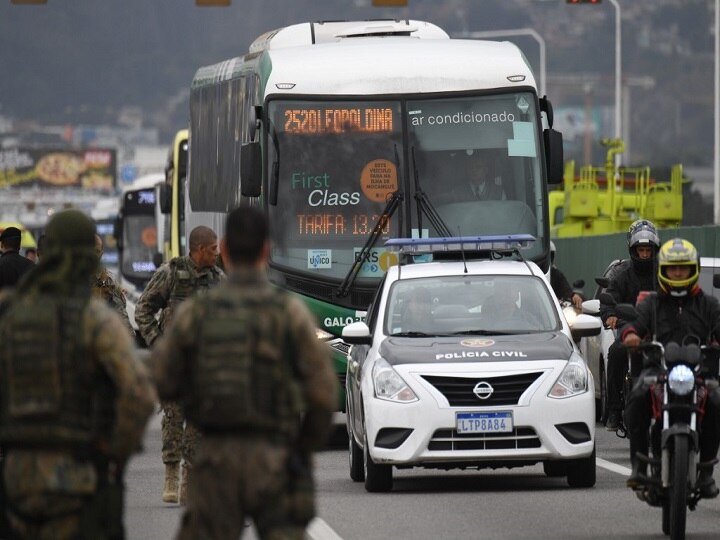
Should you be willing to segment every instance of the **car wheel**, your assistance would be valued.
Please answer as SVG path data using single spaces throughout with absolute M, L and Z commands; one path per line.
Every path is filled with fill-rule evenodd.
M 543 464 L 543 469 L 546 476 L 551 477 L 562 477 L 567 475 L 567 463 L 563 461 L 544 461 Z
M 350 478 L 356 482 L 364 481 L 365 477 L 363 458 L 363 449 L 356 443 L 355 438 L 350 425 L 349 415 L 346 415 L 347 420 L 346 421 L 348 436 Z
M 367 492 L 388 492 L 392 490 L 393 479 L 392 476 L 392 466 L 384 464 L 375 464 L 372 459 L 369 453 L 369 445 L 366 432 L 365 431 L 364 444 L 364 465 L 365 487 Z
M 596 482 L 596 452 L 594 447 L 592 454 L 586 458 L 582 458 L 569 461 L 567 467 L 567 482 L 570 487 L 579 488 L 584 488 L 593 487 Z

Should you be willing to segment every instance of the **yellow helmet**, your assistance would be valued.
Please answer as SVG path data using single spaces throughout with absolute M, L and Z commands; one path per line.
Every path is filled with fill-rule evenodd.
M 674 296 L 683 296 L 697 287 L 697 283 L 699 278 L 700 260 L 696 249 L 693 244 L 686 240 L 679 238 L 675 238 L 664 243 L 661 247 L 658 256 L 658 282 L 662 292 Z M 689 266 L 691 271 L 688 277 L 682 280 L 672 279 L 667 275 L 668 268 L 674 266 Z

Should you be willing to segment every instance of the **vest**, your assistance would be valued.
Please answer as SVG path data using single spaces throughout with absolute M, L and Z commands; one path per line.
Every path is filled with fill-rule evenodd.
M 82 336 L 77 333 L 83 326 L 83 315 L 88 301 L 82 298 L 60 299 L 51 296 L 18 298 L 8 306 L 0 325 L 0 440 L 3 444 L 23 446 L 79 446 L 88 444 L 102 431 L 108 431 L 112 424 L 112 405 L 98 403 L 112 397 L 98 388 L 95 364 Z
M 289 329 L 285 294 L 271 287 L 254 290 L 225 286 L 197 299 L 197 307 L 201 312 L 197 354 L 191 369 L 191 387 L 184 408 L 188 420 L 206 432 L 252 432 L 288 441 L 297 436 L 300 416 L 304 407 Z
M 191 260 L 188 256 L 183 256 L 172 259 L 169 263 L 173 278 L 173 286 L 168 303 L 167 307 L 163 309 L 160 320 L 160 327 L 162 331 L 166 328 L 179 304 L 197 292 L 205 292 L 219 283 L 219 276 L 214 268 L 209 268 L 199 276 Z

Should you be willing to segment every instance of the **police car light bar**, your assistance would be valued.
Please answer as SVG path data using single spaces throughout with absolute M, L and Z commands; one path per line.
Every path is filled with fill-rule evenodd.
M 536 239 L 532 234 L 514 234 L 509 235 L 468 236 L 462 237 L 416 238 L 396 238 L 387 240 L 384 245 L 389 249 L 403 253 L 421 253 L 444 252 L 475 251 L 511 251 L 519 249 L 528 249 Z

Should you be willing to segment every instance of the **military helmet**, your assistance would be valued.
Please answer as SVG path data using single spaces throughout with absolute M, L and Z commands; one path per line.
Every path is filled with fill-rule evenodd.
M 92 220 L 79 210 L 69 209 L 55 213 L 50 220 L 45 230 L 45 243 L 43 246 L 43 251 L 60 250 L 83 250 L 90 249 L 94 254 L 96 229 Z
M 653 248 L 653 253 L 656 255 L 660 247 L 660 242 L 655 225 L 651 221 L 644 219 L 638 219 L 631 224 L 627 233 L 627 242 L 629 254 L 633 260 L 637 259 L 636 247 L 640 246 L 649 246 Z
M 675 238 L 664 243 L 659 251 L 658 260 L 658 281 L 661 291 L 672 296 L 683 296 L 698 286 L 697 283 L 699 278 L 700 264 L 699 254 L 693 244 L 688 241 L 681 238 Z M 667 274 L 667 269 L 672 266 L 687 266 L 691 267 L 691 273 L 686 279 L 680 280 L 671 279 Z

